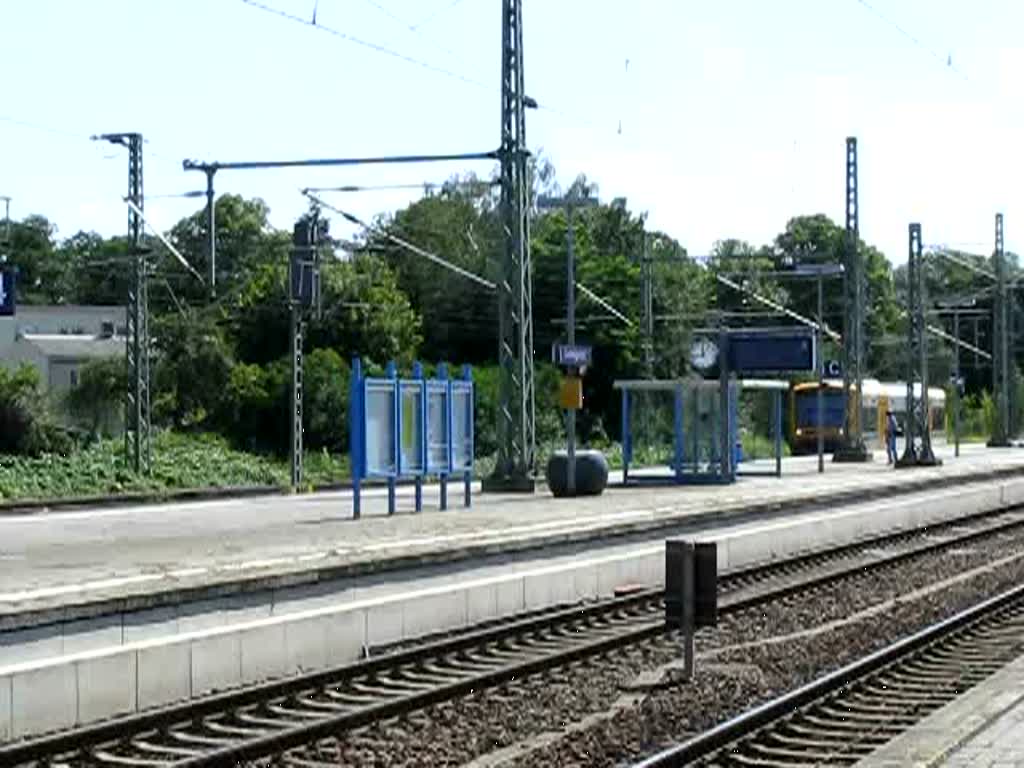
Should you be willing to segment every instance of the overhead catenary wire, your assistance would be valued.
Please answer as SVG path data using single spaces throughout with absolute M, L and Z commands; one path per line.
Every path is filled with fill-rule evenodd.
M 966 74 L 952 64 L 952 55 L 948 54 L 944 57 L 921 40 L 904 27 L 880 12 L 870 3 L 866 0 L 854 0 L 860 5 L 888 25 L 892 27 L 916 46 L 934 58 L 965 81 L 970 81 Z
M 452 0 L 448 4 L 430 13 L 415 24 L 411 25 L 411 29 L 417 30 L 428 23 L 433 21 L 440 16 L 447 13 L 463 2 L 463 0 Z
M 635 324 L 626 316 L 607 301 L 590 289 L 578 281 L 575 284 L 576 288 L 582 292 L 587 297 L 612 314 L 631 328 Z
M 816 330 L 820 330 L 834 340 L 841 343 L 841 335 L 825 326 L 821 326 L 816 322 L 755 291 L 717 273 L 714 277 L 724 285 L 746 294 L 758 302 Z
M 123 198 L 126 205 L 139 217 L 154 236 L 158 238 L 161 242 L 182 265 L 194 276 L 202 283 L 205 283 L 204 279 L 200 273 L 191 266 L 185 258 L 166 238 L 162 233 L 158 230 L 146 219 L 142 210 L 129 198 Z
M 495 89 L 491 85 L 448 68 L 413 57 L 383 45 L 354 36 L 340 30 L 265 4 L 256 0 L 241 0 L 244 4 L 262 11 L 337 37 L 351 43 L 390 57 L 454 79 L 469 85 L 491 91 Z
M 344 210 L 325 201 L 309 190 L 302 190 L 302 194 L 316 204 L 334 212 L 368 232 L 378 235 L 434 263 L 482 286 L 490 290 L 496 290 L 495 283 L 450 262 L 441 257 L 426 250 L 377 226 L 365 222 L 358 217 Z
M 424 22 L 420 22 L 416 24 L 411 23 L 396 14 L 376 0 L 364 0 L 365 3 L 371 6 L 410 32 L 418 36 L 429 44 L 460 62 L 465 63 L 463 59 L 458 53 L 436 41 L 422 32 L 420 28 Z
M 423 190 L 427 192 L 465 187 L 469 188 L 484 187 L 495 187 L 500 186 L 500 180 L 490 180 L 481 179 L 473 181 L 456 181 L 382 184 L 362 185 L 347 185 L 306 187 L 306 191 L 318 193 L 325 192 L 351 193 L 403 190 Z
M 934 255 L 942 257 L 963 268 L 994 281 L 996 280 L 996 276 L 993 272 L 975 264 L 955 253 L 943 247 L 939 247 L 928 250 L 925 255 Z

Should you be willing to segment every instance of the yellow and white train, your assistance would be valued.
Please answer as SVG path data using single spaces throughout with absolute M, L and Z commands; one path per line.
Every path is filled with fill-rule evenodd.
M 882 382 L 876 379 L 863 379 L 863 430 L 865 440 L 869 447 L 884 448 L 885 413 L 888 408 L 892 410 L 901 428 L 905 424 L 907 387 L 905 382 Z M 814 453 L 817 449 L 818 425 L 817 407 L 818 381 L 793 384 L 790 389 L 789 416 L 789 442 L 794 453 Z M 823 384 L 823 432 L 826 451 L 834 451 L 842 435 L 845 412 L 845 400 L 842 380 L 826 379 Z M 928 387 L 929 424 L 933 435 L 945 431 L 945 419 L 946 391 L 939 387 Z M 915 385 L 915 393 L 919 394 L 921 385 Z

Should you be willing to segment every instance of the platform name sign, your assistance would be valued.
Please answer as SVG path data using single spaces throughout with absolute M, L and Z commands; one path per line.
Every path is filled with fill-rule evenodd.
M 4 267 L 0 272 L 0 316 L 14 316 L 16 307 L 16 292 L 15 287 L 16 275 L 14 267 Z
M 739 375 L 765 373 L 800 372 L 812 372 L 816 371 L 817 350 L 813 333 L 795 330 L 789 331 L 769 330 L 732 332 L 728 336 L 728 358 L 730 371 Z
M 592 347 L 584 345 L 576 345 L 560 344 L 555 346 L 555 361 L 557 365 L 561 367 L 579 370 L 584 369 L 590 366 L 592 362 Z

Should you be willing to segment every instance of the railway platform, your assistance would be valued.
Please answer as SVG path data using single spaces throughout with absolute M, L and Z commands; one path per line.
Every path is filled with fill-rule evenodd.
M 939 768 L 1016 768 L 1024 765 L 1024 656 L 1013 662 L 954 701 L 934 712 L 915 726 L 857 764 L 858 768 Z
M 425 489 L 425 511 L 412 514 L 412 489 L 399 489 L 400 513 L 387 517 L 385 490 L 364 491 L 364 517 L 352 520 L 350 493 L 334 492 L 302 496 L 237 499 L 74 511 L 0 517 L 0 631 L 51 621 L 93 616 L 110 606 L 127 610 L 213 596 L 328 580 L 483 557 L 515 558 L 525 551 L 558 545 L 573 546 L 694 525 L 694 530 L 726 522 L 767 519 L 794 511 L 936 488 L 1002 475 L 1024 474 L 1024 451 L 970 445 L 954 460 L 951 449 L 937 449 L 946 462 L 941 467 L 894 471 L 883 462 L 864 464 L 828 464 L 824 474 L 817 474 L 816 457 L 785 458 L 782 477 L 749 477 L 730 486 L 611 488 L 603 496 L 567 500 L 540 493 L 530 496 L 480 494 L 470 509 L 437 510 L 437 487 Z

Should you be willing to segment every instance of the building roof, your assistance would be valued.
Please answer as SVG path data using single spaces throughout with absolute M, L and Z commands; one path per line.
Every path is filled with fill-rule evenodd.
M 26 315 L 61 316 L 65 315 L 80 316 L 101 316 L 113 318 L 123 318 L 126 314 L 126 305 L 77 305 L 73 304 L 61 305 L 18 304 L 17 315 Z
M 100 337 L 92 335 L 74 334 L 24 334 L 16 343 L 25 343 L 33 345 L 44 355 L 49 358 L 78 359 L 89 359 L 116 356 L 125 353 L 125 339 L 121 337 Z

